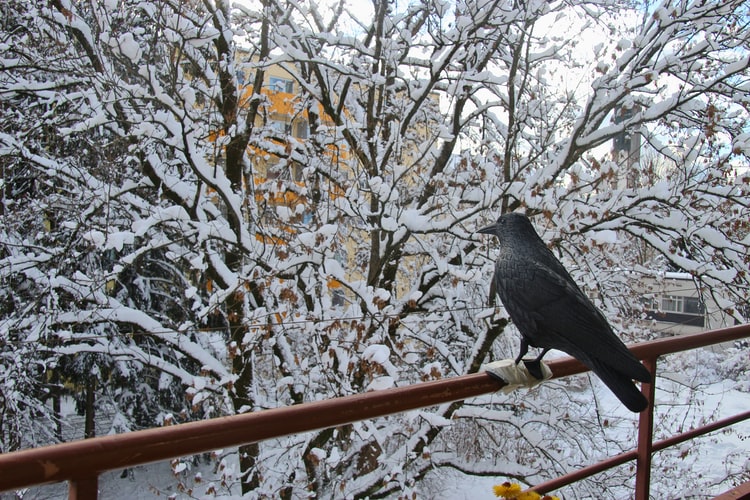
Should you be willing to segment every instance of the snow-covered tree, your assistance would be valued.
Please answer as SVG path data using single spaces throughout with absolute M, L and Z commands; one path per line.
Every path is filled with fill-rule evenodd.
M 112 402 L 132 427 L 262 409 L 471 372 L 493 356 L 513 357 L 517 338 L 501 311 L 488 307 L 492 252 L 473 232 L 505 210 L 525 210 L 578 280 L 593 292 L 610 319 L 636 336 L 644 334 L 630 320 L 638 275 L 676 268 L 692 274 L 703 295 L 734 315 L 748 299 L 748 151 L 748 14 L 745 2 L 665 2 L 657 6 L 615 2 L 381 1 L 370 4 L 264 1 L 231 5 L 222 1 L 10 2 L 2 4 L 0 166 L 2 170 L 0 293 L 2 369 L 19 371 L 16 388 L 3 384 L 3 442 L 35 424 L 21 418 L 23 407 L 55 417 L 46 402 L 61 385 L 96 388 L 97 398 Z M 537 482 L 578 462 L 602 436 L 601 422 L 582 420 L 588 408 L 574 381 L 569 386 L 550 384 L 519 408 L 514 399 L 455 404 L 239 448 L 242 491 L 262 494 L 377 497 L 413 491 L 430 471 L 448 468 Z M 624 133 L 639 133 L 664 160 L 659 171 L 609 159 L 608 143 Z M 309 129 L 304 139 L 277 128 L 271 119 L 278 101 L 267 77 L 273 68 L 283 68 L 297 88 L 287 104 L 292 122 L 303 119 Z

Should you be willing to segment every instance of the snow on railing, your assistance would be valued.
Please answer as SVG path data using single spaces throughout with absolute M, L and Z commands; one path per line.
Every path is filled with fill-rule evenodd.
M 70 481 L 69 498 L 97 498 L 98 476 L 104 472 L 294 434 L 332 427 L 363 420 L 469 398 L 499 390 L 504 384 L 482 372 L 463 376 L 274 409 L 122 434 L 94 438 L 19 451 L 0 455 L 0 492 L 53 482 Z M 619 455 L 534 487 L 538 493 L 548 492 L 635 458 L 637 466 L 635 499 L 648 499 L 651 457 L 653 452 L 740 421 L 750 418 L 749 411 L 690 431 L 659 442 L 653 443 L 653 404 L 655 384 L 642 384 L 642 391 L 649 401 L 649 408 L 640 414 L 637 449 Z M 694 334 L 660 339 L 631 345 L 630 349 L 647 367 L 655 380 L 657 358 L 663 355 L 750 337 L 750 324 Z M 548 362 L 555 379 L 587 371 L 586 367 L 571 357 Z

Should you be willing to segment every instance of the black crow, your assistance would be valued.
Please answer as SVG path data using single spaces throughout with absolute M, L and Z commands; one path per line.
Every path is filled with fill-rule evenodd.
M 632 412 L 639 412 L 647 408 L 647 401 L 632 381 L 651 382 L 650 373 L 630 352 L 614 332 L 603 315 L 591 302 L 576 284 L 563 266 L 537 234 L 528 218 L 518 213 L 510 213 L 500 216 L 496 223 L 477 232 L 497 236 L 500 242 L 493 282 L 493 287 L 522 336 L 520 352 L 515 361 L 517 365 L 531 346 L 544 349 L 532 363 L 525 363 L 534 377 L 540 372 L 538 364 L 549 349 L 562 350 L 582 362 L 595 373 Z

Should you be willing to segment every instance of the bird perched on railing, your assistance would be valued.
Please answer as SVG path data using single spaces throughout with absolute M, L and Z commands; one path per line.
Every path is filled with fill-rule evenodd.
M 602 380 L 627 408 L 638 413 L 647 407 L 647 401 L 632 381 L 651 382 L 650 373 L 630 352 L 614 332 L 603 315 L 591 302 L 576 284 L 564 267 L 540 238 L 527 217 L 516 212 L 501 215 L 496 223 L 477 232 L 494 235 L 500 240 L 492 287 L 499 297 L 522 336 L 520 352 L 515 361 L 516 366 L 527 353 L 529 346 L 544 349 L 535 360 L 524 362 L 529 372 L 537 378 L 541 378 L 540 362 L 549 349 L 561 350 L 582 362 Z

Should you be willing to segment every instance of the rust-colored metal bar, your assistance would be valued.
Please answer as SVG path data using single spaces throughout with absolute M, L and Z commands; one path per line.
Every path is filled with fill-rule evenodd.
M 656 452 L 664 449 L 701 436 L 746 420 L 750 419 L 750 410 L 695 428 L 685 432 L 659 441 L 653 444 L 652 451 Z
M 337 426 L 357 421 L 464 399 L 496 391 L 502 387 L 502 383 L 483 373 L 479 373 L 424 383 L 281 408 L 117 435 L 106 436 L 10 453 L 0 455 L 0 491 L 65 480 L 88 480 L 103 472 L 283 436 Z M 632 350 L 638 358 L 654 358 L 660 355 L 743 338 L 750 336 L 750 324 L 698 334 L 657 340 L 632 346 Z M 559 378 L 588 370 L 579 362 L 569 357 L 548 362 L 554 377 Z
M 637 455 L 637 450 L 632 450 L 604 459 L 594 464 L 578 469 L 573 472 L 564 475 L 536 485 L 528 490 L 543 494 L 553 492 L 561 488 L 604 471 L 615 467 L 636 459 Z
M 541 494 L 552 492 L 566 486 L 601 472 L 634 460 L 638 458 L 638 451 L 634 449 L 603 460 L 570 473 L 534 486 L 531 490 Z M 669 438 L 652 443 L 652 454 L 659 451 L 683 442 L 735 424 L 750 418 L 750 410 L 742 413 L 716 421 Z
M 746 500 L 750 499 L 750 482 L 746 482 L 716 497 L 712 500 Z
M 93 474 L 253 442 L 276 437 L 342 425 L 347 423 L 468 398 L 499 390 L 504 385 L 483 372 L 469 375 L 408 386 L 250 413 L 116 435 L 105 436 L 50 446 L 19 451 L 0 455 L 0 491 L 33 485 L 89 477 Z
M 694 334 L 675 336 L 662 338 L 628 346 L 636 358 L 643 359 L 655 358 L 667 354 L 685 351 L 716 344 L 738 340 L 743 338 L 750 337 L 750 323 L 716 330 L 707 331 Z
M 655 397 L 656 373 L 657 360 L 655 356 L 644 360 L 644 364 L 651 375 L 651 382 L 643 383 L 641 387 L 642 393 L 646 398 L 648 402 L 648 407 L 639 414 L 639 422 L 637 446 L 635 497 L 636 500 L 648 500 L 650 489 L 651 463 L 653 440 L 654 405 Z

